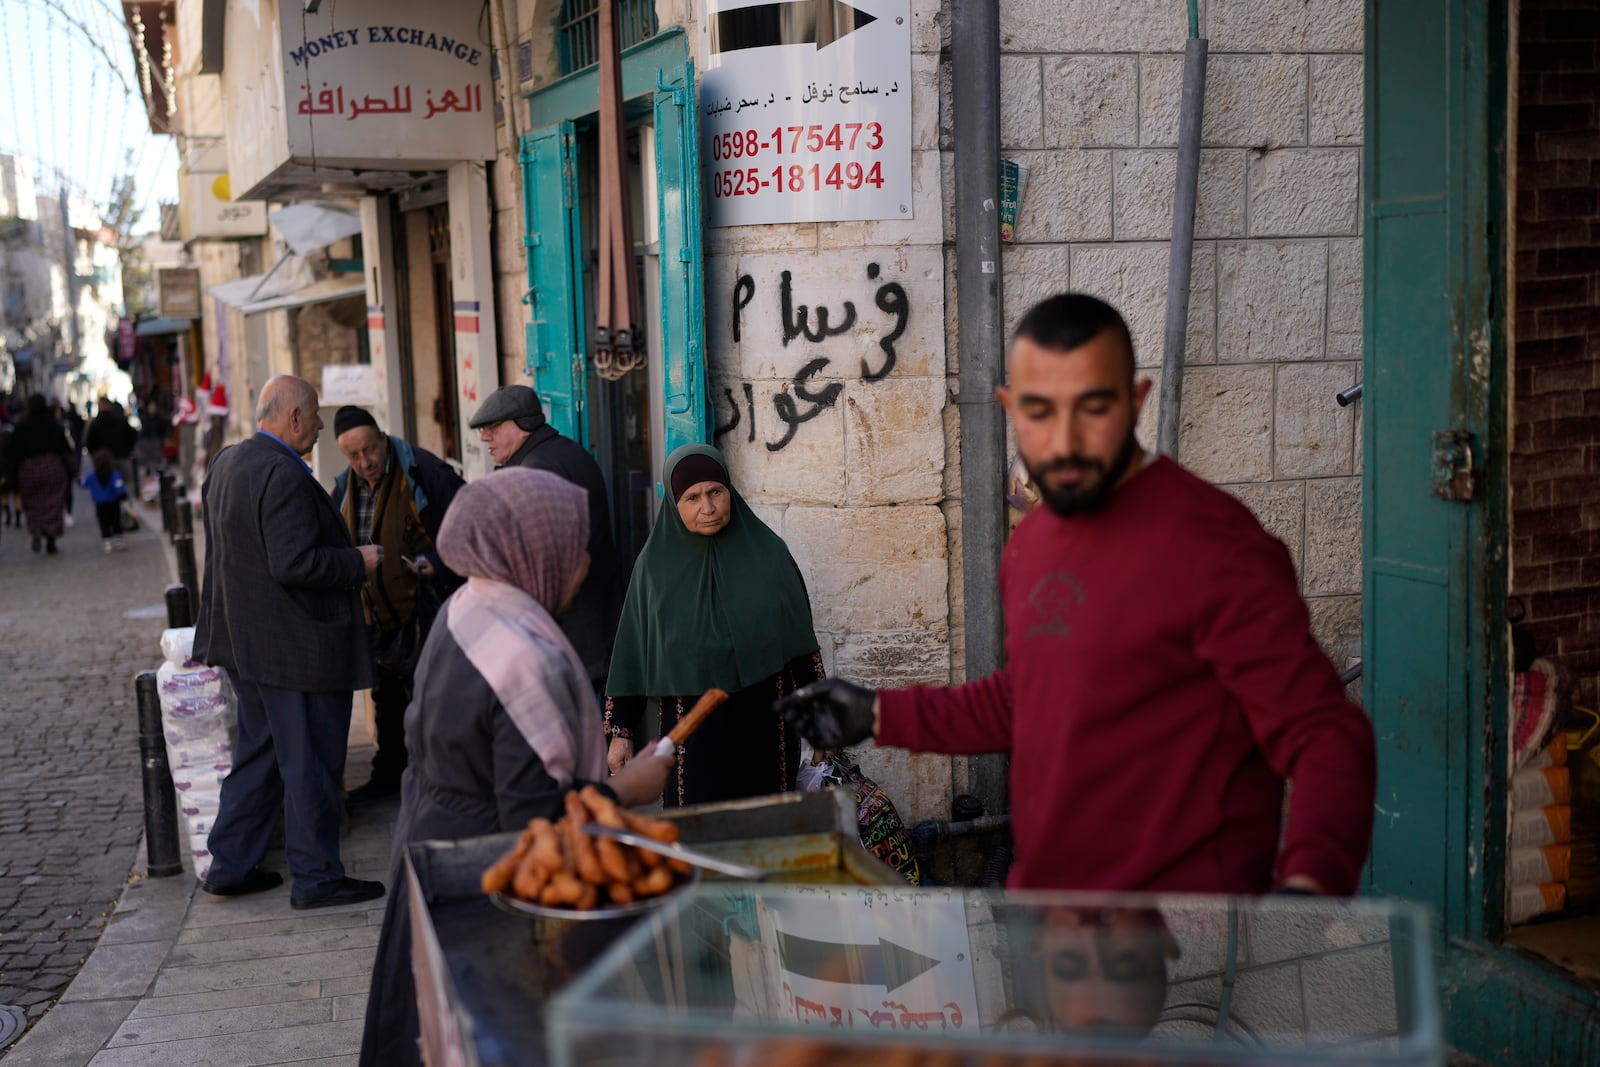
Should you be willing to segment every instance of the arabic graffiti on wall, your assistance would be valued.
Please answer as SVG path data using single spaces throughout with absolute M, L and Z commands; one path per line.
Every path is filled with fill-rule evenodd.
M 759 419 L 752 381 L 741 382 L 742 402 L 731 387 L 722 389 L 727 415 L 719 411 L 713 439 L 718 440 L 744 427 L 746 444 L 763 440 L 767 452 L 780 452 L 793 442 L 801 427 L 837 405 L 845 385 L 836 374 L 823 377 L 834 362 L 832 354 L 814 355 L 797 370 L 783 389 L 771 396 L 772 412 Z M 837 308 L 802 303 L 791 271 L 783 270 L 775 292 L 765 297 L 776 303 L 777 340 L 785 350 L 798 341 L 813 345 L 848 346 L 852 354 L 860 350 L 860 340 L 847 339 L 868 329 L 853 300 L 844 299 Z M 898 357 L 896 346 L 910 322 L 911 302 L 901 283 L 883 278 L 879 262 L 866 263 L 863 296 L 869 296 L 881 316 L 872 332 L 876 352 L 857 358 L 857 366 L 845 372 L 868 384 L 883 381 L 895 368 Z M 758 288 L 751 274 L 739 274 L 732 291 L 730 331 L 734 345 L 757 340 L 747 336 L 746 311 L 756 301 Z

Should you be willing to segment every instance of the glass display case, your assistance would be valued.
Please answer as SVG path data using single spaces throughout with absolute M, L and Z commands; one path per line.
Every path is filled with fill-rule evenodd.
M 562 1067 L 656 1064 L 672 1067 L 806 1067 L 852 1063 L 925 1067 L 1120 1064 L 1442 1065 L 1444 1048 L 1428 921 L 1424 910 L 1401 902 L 1288 896 L 1253 898 L 1002 893 L 954 889 L 706 883 L 684 891 L 634 927 L 552 1001 L 546 1014 L 549 1061 Z

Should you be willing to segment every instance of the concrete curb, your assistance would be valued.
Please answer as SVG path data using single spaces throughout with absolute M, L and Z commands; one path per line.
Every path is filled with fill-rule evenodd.
M 149 993 L 157 975 L 182 930 L 197 883 L 189 868 L 174 877 L 150 878 L 146 873 L 146 846 L 142 835 L 129 878 L 99 941 L 81 969 L 54 1005 L 3 1058 L 6 1067 L 85 1067 L 102 1050 L 144 996 Z

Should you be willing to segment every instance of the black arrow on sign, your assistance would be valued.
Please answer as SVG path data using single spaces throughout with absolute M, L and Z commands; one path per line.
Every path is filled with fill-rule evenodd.
M 880 938 L 877 944 L 853 945 L 811 940 L 778 931 L 778 944 L 783 968 L 794 974 L 822 981 L 856 985 L 883 986 L 892 991 L 939 965 L 940 961 Z
M 769 3 L 719 11 L 711 29 L 710 49 L 712 54 L 759 47 L 812 44 L 819 50 L 855 31 L 877 21 L 877 17 L 851 7 L 842 0 L 786 0 L 786 2 Z

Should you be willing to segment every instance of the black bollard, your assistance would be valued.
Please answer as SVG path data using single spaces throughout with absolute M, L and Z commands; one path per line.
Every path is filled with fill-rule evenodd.
M 176 502 L 176 524 L 172 542 L 177 562 L 178 579 L 187 590 L 189 604 L 193 607 L 199 603 L 199 582 L 194 547 L 192 513 L 191 505 L 186 497 Z
M 139 727 L 139 742 L 141 756 L 148 874 L 153 877 L 173 876 L 182 872 L 175 792 L 168 763 L 159 702 L 156 671 L 144 671 L 136 675 L 135 682 Z
M 194 625 L 194 620 L 190 605 L 187 587 L 180 582 L 168 586 L 165 592 L 165 598 L 169 628 L 180 628 Z
M 176 496 L 174 476 L 170 470 L 164 469 L 159 473 L 159 497 L 162 517 L 163 531 L 170 537 L 176 530 Z

